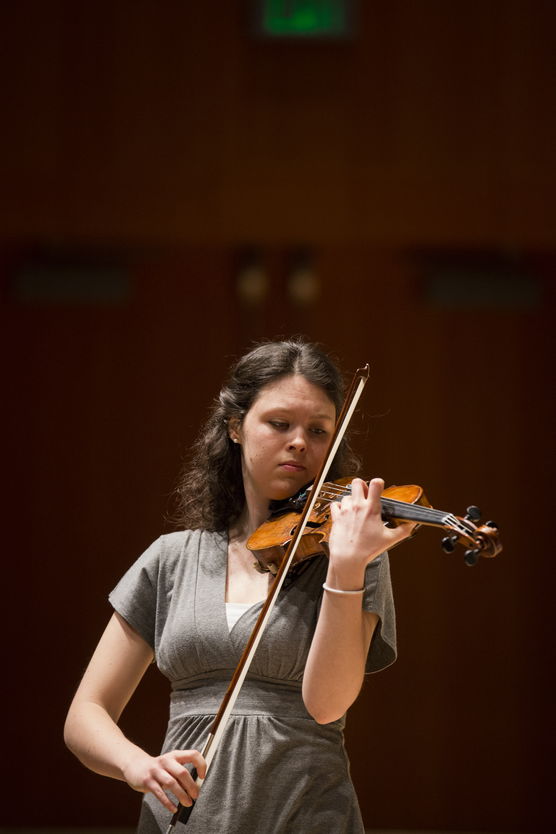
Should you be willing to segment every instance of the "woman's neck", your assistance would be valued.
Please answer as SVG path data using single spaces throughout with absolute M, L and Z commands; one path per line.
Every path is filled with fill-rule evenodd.
M 243 510 L 238 518 L 231 527 L 229 532 L 230 540 L 247 541 L 251 534 L 256 530 L 267 520 L 269 513 L 269 503 L 268 499 L 248 495 L 246 490 L 246 498 Z

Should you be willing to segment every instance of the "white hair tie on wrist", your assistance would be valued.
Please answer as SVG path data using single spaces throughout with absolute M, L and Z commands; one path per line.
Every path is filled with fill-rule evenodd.
M 360 589 L 356 590 L 343 590 L 335 588 L 330 587 L 324 582 L 322 586 L 325 591 L 330 592 L 334 594 L 345 595 L 355 595 L 364 593 L 365 589 L 364 587 Z

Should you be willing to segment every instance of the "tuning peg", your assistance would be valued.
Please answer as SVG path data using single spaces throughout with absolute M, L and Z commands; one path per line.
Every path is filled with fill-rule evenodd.
M 486 522 L 486 526 L 496 529 L 498 529 L 498 527 L 497 523 L 491 520 Z
M 473 522 L 473 523 L 480 520 L 481 512 L 479 508 L 474 505 L 470 505 L 472 506 L 467 507 L 466 513 L 465 520 Z
M 458 536 L 447 536 L 442 539 L 441 544 L 442 548 L 444 552 L 449 554 L 453 552 L 458 540 Z
M 480 553 L 479 549 L 470 549 L 465 551 L 464 557 L 464 561 L 467 566 L 474 566 L 478 563 Z

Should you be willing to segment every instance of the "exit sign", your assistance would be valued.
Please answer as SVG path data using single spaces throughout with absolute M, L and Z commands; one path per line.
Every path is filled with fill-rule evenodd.
M 353 36 L 353 0 L 259 0 L 256 4 L 256 29 L 258 34 L 267 38 L 282 38 L 343 39 Z

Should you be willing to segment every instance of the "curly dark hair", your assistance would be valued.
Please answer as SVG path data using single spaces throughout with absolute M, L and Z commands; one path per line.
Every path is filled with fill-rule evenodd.
M 298 337 L 280 341 L 267 341 L 259 343 L 232 366 L 228 379 L 222 388 L 210 411 L 208 419 L 192 447 L 189 459 L 180 477 L 176 492 L 177 511 L 175 515 L 175 524 L 187 529 L 226 530 L 241 514 L 245 501 L 241 464 L 241 448 L 229 439 L 228 426 L 230 419 L 242 421 L 257 396 L 266 385 L 290 374 L 299 374 L 322 389 L 334 404 L 338 415 L 342 407 L 344 392 L 344 381 L 338 366 L 326 352 L 318 345 Z M 329 480 L 358 473 L 360 465 L 359 460 L 344 437 L 327 475 Z

